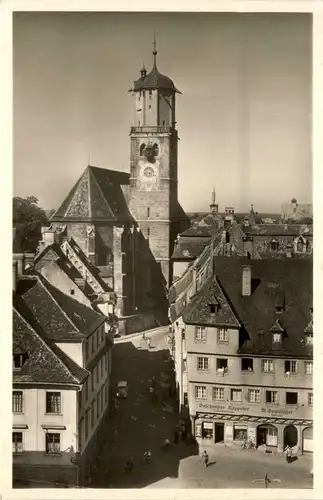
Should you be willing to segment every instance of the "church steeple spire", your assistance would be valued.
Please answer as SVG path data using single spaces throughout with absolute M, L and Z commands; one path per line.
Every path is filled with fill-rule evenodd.
M 156 47 L 156 42 L 155 31 L 154 34 L 154 38 L 153 43 L 154 49 L 152 53 L 153 55 L 153 65 L 154 69 L 157 69 L 156 60 L 157 52 L 158 54 Z
M 213 185 L 212 196 L 212 201 L 210 205 L 210 210 L 213 215 L 214 215 L 218 213 L 218 204 L 216 202 L 216 195 L 215 188 Z

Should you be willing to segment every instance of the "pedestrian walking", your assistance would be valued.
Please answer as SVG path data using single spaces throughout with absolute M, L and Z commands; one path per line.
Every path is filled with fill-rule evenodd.
M 209 461 L 209 457 L 206 451 L 205 450 L 202 456 L 202 460 L 206 469 L 207 465 L 208 467 Z
M 151 339 L 149 338 L 148 337 L 147 342 L 148 348 L 152 347 L 151 346 Z
M 292 450 L 290 446 L 288 445 L 287 445 L 284 450 L 287 463 L 290 463 L 292 458 Z
M 150 451 L 146 451 L 144 454 L 144 460 L 146 464 L 150 462 L 151 458 L 151 456 L 152 456 Z

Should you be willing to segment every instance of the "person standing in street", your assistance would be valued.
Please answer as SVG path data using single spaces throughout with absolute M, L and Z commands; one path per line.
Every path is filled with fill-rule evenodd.
M 285 452 L 286 459 L 287 463 L 290 463 L 292 458 L 292 450 L 290 446 L 288 444 L 285 448 L 284 452 Z
M 147 342 L 148 348 L 152 347 L 151 346 L 151 339 L 149 338 L 148 337 Z
M 150 451 L 146 451 L 144 454 L 144 460 L 146 464 L 150 462 L 151 458 L 151 453 Z
M 204 464 L 205 468 L 208 467 L 209 461 L 209 457 L 206 451 L 205 450 L 202 456 L 202 460 Z

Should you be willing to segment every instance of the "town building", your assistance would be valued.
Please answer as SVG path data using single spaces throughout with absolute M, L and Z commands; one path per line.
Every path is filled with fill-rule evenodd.
M 243 257 L 216 257 L 208 259 L 208 265 L 187 271 L 185 284 L 184 276 L 170 290 L 170 314 L 174 329 L 176 352 L 176 376 L 183 405 L 189 414 L 193 433 L 201 446 L 220 443 L 241 446 L 244 441 L 250 441 L 260 450 L 269 452 L 282 451 L 288 443 L 297 453 L 313 451 L 312 431 L 313 419 L 313 333 L 312 310 L 312 261 L 291 259 L 285 260 L 275 259 L 253 260 Z
M 77 379 L 72 388 L 62 382 L 59 392 L 54 372 L 49 380 L 36 379 L 35 383 L 29 375 L 29 363 L 25 362 L 23 379 L 14 379 L 14 391 L 20 389 L 20 396 L 25 402 L 25 411 L 16 411 L 19 425 L 24 425 L 23 441 L 26 445 L 16 460 L 20 466 L 19 477 L 25 472 L 24 476 L 35 481 L 39 480 L 37 469 L 41 470 L 40 476 L 52 483 L 57 481 L 56 472 L 48 472 L 49 463 L 58 467 L 61 481 L 73 486 L 87 484 L 91 475 L 91 466 L 101 444 L 99 437 L 100 431 L 107 421 L 109 410 L 113 338 L 113 332 L 109 331 L 107 317 L 54 287 L 37 270 L 31 269 L 29 273 L 20 277 L 16 284 L 16 294 L 24 308 L 25 316 L 24 328 L 29 331 L 29 324 L 35 330 L 39 338 L 44 339 L 54 353 L 58 354 L 63 363 L 82 374 L 82 380 Z M 33 369 L 41 375 L 44 369 L 42 357 L 36 351 L 33 355 Z M 53 391 L 55 400 L 50 410 L 45 411 L 43 401 L 45 397 L 48 402 Z M 67 469 L 64 477 L 66 461 L 72 459 L 77 474 L 71 474 Z M 14 356 L 20 354 L 22 359 L 31 357 L 28 351 L 19 353 L 14 345 Z M 72 448 L 72 456 L 66 457 L 67 441 Z M 53 436 L 53 444 L 47 449 L 48 433 Z M 48 457 L 52 459 L 54 454 L 55 461 L 50 461 Z
M 189 228 L 177 236 L 172 257 L 174 271 L 173 278 L 173 284 L 177 280 L 202 252 L 205 247 L 213 241 L 215 255 L 236 256 L 248 256 L 253 259 L 260 259 L 311 258 L 313 251 L 313 224 L 283 223 L 274 223 L 272 219 L 270 223 L 263 223 L 263 218 L 255 212 L 252 205 L 248 215 L 237 218 L 233 207 L 226 207 L 225 212 L 221 214 L 218 211 L 218 205 L 213 202 L 210 206 L 210 213 L 205 215 Z
M 153 67 L 149 73 L 143 67 L 140 78 L 135 81 L 131 89 L 135 118 L 130 130 L 130 174 L 92 166 L 88 166 L 51 219 L 51 231 L 61 233 L 69 240 L 73 239 L 93 265 L 98 266 L 102 274 L 108 278 L 117 298 L 116 313 L 120 321 L 120 333 L 129 333 L 167 322 L 167 290 L 172 282 L 173 273 L 171 259 L 176 235 L 188 227 L 188 219 L 178 201 L 178 168 L 177 151 L 178 133 L 176 127 L 176 94 L 180 93 L 170 78 L 161 74 L 157 68 L 157 50 L 154 42 Z
M 286 203 L 282 204 L 281 211 L 281 218 L 288 220 L 288 219 L 297 221 L 298 219 L 307 218 L 313 218 L 313 204 L 301 204 L 297 202 L 296 198 L 293 198 L 290 203 Z

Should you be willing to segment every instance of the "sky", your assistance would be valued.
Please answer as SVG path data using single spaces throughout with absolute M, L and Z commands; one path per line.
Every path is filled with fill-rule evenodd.
M 280 212 L 281 203 L 288 202 L 294 197 L 301 203 L 312 203 L 312 161 L 311 152 L 312 20 L 310 14 L 173 13 L 61 13 L 39 12 L 35 13 L 13 13 L 14 111 L 14 196 L 36 196 L 44 209 L 57 208 L 89 163 L 96 166 L 130 172 L 130 145 L 129 134 L 134 115 L 134 98 L 128 91 L 144 63 L 149 71 L 152 65 L 152 42 L 155 31 L 158 51 L 157 64 L 160 72 L 170 77 L 183 94 L 177 96 L 177 126 L 180 138 L 178 150 L 179 180 L 179 199 L 185 211 L 208 211 L 214 185 L 220 210 L 232 205 L 237 212 L 247 210 L 252 203 L 258 212 Z

